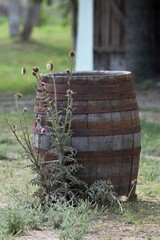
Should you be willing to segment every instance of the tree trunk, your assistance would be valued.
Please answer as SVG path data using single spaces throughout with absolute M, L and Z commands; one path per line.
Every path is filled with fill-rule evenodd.
M 78 4 L 77 0 L 73 0 L 71 1 L 72 7 L 72 30 L 73 44 L 73 48 L 76 49 L 76 45 L 77 31 L 77 25 L 78 11 Z
M 155 46 L 156 54 L 155 52 L 156 64 L 156 71 L 157 75 L 160 75 L 159 68 L 160 70 L 160 43 L 159 45 L 160 41 L 160 1 L 158 0 L 154 0 L 154 26 L 155 42 Z
M 19 13 L 20 13 L 19 8 L 19 0 L 10 0 L 9 3 L 9 22 L 10 36 L 16 36 L 20 34 L 19 29 L 20 18 Z
M 39 3 L 32 3 L 34 4 L 30 5 L 29 4 L 28 11 L 25 23 L 24 24 L 24 28 L 21 36 L 23 41 L 28 41 L 32 32 L 34 26 L 37 24 L 39 17 L 41 4 Z

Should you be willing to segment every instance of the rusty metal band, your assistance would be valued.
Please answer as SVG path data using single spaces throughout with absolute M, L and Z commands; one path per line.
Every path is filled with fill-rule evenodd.
M 129 156 L 134 155 L 139 155 L 141 150 L 141 147 L 137 147 L 133 149 L 116 150 L 108 151 L 87 151 L 79 152 L 78 150 L 77 155 L 77 157 L 80 158 L 98 158 L 115 157 Z
M 124 187 L 128 188 L 128 184 L 130 171 L 127 168 L 126 172 L 121 172 L 120 173 L 121 169 L 120 167 L 117 175 L 116 171 L 115 174 L 111 169 L 109 165 L 108 169 L 109 167 L 108 172 L 104 172 L 100 173 L 97 174 L 97 171 L 98 163 L 94 165 L 93 164 L 92 169 L 94 169 L 94 171 L 93 175 L 89 174 L 82 172 L 84 173 L 79 173 L 79 177 L 87 182 L 88 182 L 88 180 L 92 182 L 92 181 L 101 180 L 108 180 L 110 179 L 113 184 L 114 182 L 114 187 L 115 189 L 118 185 L 120 188 L 120 181 L 124 180 L 123 185 L 123 189 L 124 191 Z M 136 179 L 137 175 L 136 174 L 136 170 L 133 176 L 136 177 L 132 179 Z M 107 168 L 107 165 L 104 164 L 104 168 Z M 113 162 L 112 163 L 113 165 Z
M 83 75 L 81 71 L 80 75 L 76 74 L 73 73 L 71 83 L 73 85 L 78 85 L 82 86 L 87 85 L 98 85 L 115 84 L 117 83 L 125 85 L 126 84 L 129 82 L 133 82 L 132 74 L 122 75 L 107 76 L 102 73 L 102 75 L 101 76 L 99 72 L 97 75 L 95 73 L 91 74 L 85 73 L 84 71 Z M 54 78 L 56 82 L 56 84 L 66 84 L 67 80 L 68 82 L 68 77 L 66 74 L 60 73 L 55 73 L 54 76 Z M 53 84 L 53 76 L 52 76 L 49 74 L 41 74 L 40 77 L 41 82 L 52 84 Z
M 101 164 L 105 167 L 103 168 L 108 168 L 108 174 L 111 173 L 110 179 L 113 181 L 113 180 L 120 179 L 125 179 L 125 183 L 128 178 L 129 180 L 129 170 L 125 167 L 130 167 L 131 162 L 130 159 L 134 156 L 136 157 L 134 162 L 133 163 L 133 164 L 138 166 L 139 161 L 139 157 L 140 151 L 135 151 L 135 153 L 131 154 L 131 150 L 130 152 L 121 154 L 122 153 L 116 154 L 115 154 L 112 156 L 107 153 L 104 153 L 102 159 L 100 152 L 99 153 L 97 156 L 91 157 L 93 156 L 87 157 L 85 156 L 87 155 L 82 156 L 84 155 L 78 153 L 77 156 L 77 160 L 81 162 L 85 165 L 92 165 L 92 168 L 97 168 L 98 165 Z M 50 153 L 46 150 L 42 149 L 34 148 L 34 151 L 40 154 L 44 159 L 44 161 L 48 162 L 49 161 L 53 161 L 57 159 L 54 155 Z M 94 177 L 97 180 L 99 177 L 102 180 L 107 178 L 108 181 L 110 174 L 105 175 L 107 174 L 105 173 L 104 175 L 101 173 L 95 175 L 95 174 L 91 176 L 90 174 L 88 177 L 87 170 L 85 174 L 84 170 L 83 172 L 79 173 L 79 177 L 88 179 L 87 178 L 89 177 L 91 181 Z M 119 168 L 119 172 L 122 174 L 119 174 L 115 173 L 115 176 L 110 170 L 110 166 L 113 166 L 113 163 L 114 159 L 112 158 L 111 160 L 111 157 L 115 157 L 117 158 L 118 157 L 117 165 Z M 134 167 L 134 171 L 132 173 L 132 179 L 136 179 L 137 177 L 137 171 Z M 130 158 L 124 161 L 121 160 L 122 157 L 126 157 L 126 155 Z M 116 163 L 114 161 L 114 166 L 116 167 Z M 120 164 L 121 167 L 119 167 L 119 164 Z M 100 161 L 102 160 L 103 162 Z M 114 186 L 115 188 L 115 183 Z
M 71 136 L 76 137 L 81 137 L 98 136 L 103 136 L 116 135 L 131 134 L 140 132 L 141 130 L 140 126 L 135 126 L 137 127 L 130 127 L 113 129 L 91 129 L 81 130 L 73 129 L 73 135 Z
M 95 94 L 87 93 L 89 94 L 84 94 L 80 93 L 76 94 L 73 94 L 73 100 L 83 101 L 92 100 L 114 100 L 130 98 L 135 98 L 135 91 L 125 91 L 127 92 L 115 93 L 110 93 L 102 94 L 104 93 Z M 66 101 L 67 99 L 67 98 L 66 94 L 57 94 L 57 99 L 60 101 Z M 44 100 L 44 94 L 41 92 L 37 92 L 36 96 L 37 100 Z M 50 100 L 53 100 L 54 98 L 54 94 L 49 93 L 48 96 Z
M 114 84 L 96 85 L 96 84 L 88 86 L 89 85 L 85 86 L 77 85 L 77 84 L 72 86 L 71 88 L 73 92 L 82 93 L 84 94 L 89 93 L 95 93 L 93 94 L 99 93 L 103 93 L 120 92 L 124 91 L 123 92 L 131 90 L 134 90 L 133 85 L 131 82 L 127 82 L 124 86 L 124 84 L 118 84 L 120 83 Z M 57 93 L 66 94 L 67 89 L 68 91 L 68 87 L 67 83 L 62 85 L 62 84 L 57 83 L 56 87 L 56 91 Z M 54 88 L 53 84 L 45 83 L 44 82 L 44 86 L 47 92 L 50 93 L 54 93 Z M 40 84 L 38 87 L 38 91 L 44 92 L 43 91 L 43 89 Z
M 136 102 L 134 103 L 118 105 L 115 105 L 115 106 L 111 104 L 112 105 L 102 106 L 81 106 L 73 105 L 73 114 L 94 114 L 103 113 L 120 112 L 127 111 L 136 110 L 138 109 L 138 105 Z M 44 112 L 42 107 L 35 107 L 34 110 L 34 112 L 38 113 L 42 113 Z M 59 107 L 59 111 L 62 111 L 61 113 L 63 116 L 63 109 L 64 111 L 65 106 L 61 107 Z
M 100 136 L 120 135 L 126 134 L 130 134 L 137 133 L 141 131 L 141 127 L 138 125 L 139 126 L 132 127 L 128 127 L 128 128 L 120 126 L 119 128 L 109 129 L 111 128 L 105 129 L 106 128 L 100 129 L 102 128 L 96 129 L 84 129 L 80 130 L 73 127 L 73 132 L 72 137 L 81 137 Z M 33 127 L 32 132 L 34 133 L 38 133 L 39 130 L 35 127 Z M 45 123 L 45 119 L 42 119 L 42 125 L 45 125 L 46 121 Z M 46 129 L 50 127 L 46 125 Z M 51 131 L 50 129 L 47 131 Z
M 104 86 L 100 87 L 96 86 L 90 87 L 79 87 L 79 88 L 77 87 L 73 88 L 72 86 L 72 91 L 78 94 L 91 94 L 93 95 L 100 94 L 115 93 L 129 91 L 135 90 L 133 88 L 133 86 L 125 85 L 127 86 L 115 86 L 111 85 L 113 86 Z M 60 88 L 56 87 L 56 90 L 57 94 L 63 94 L 65 95 L 67 91 L 68 88 L 65 88 L 64 90 Z M 48 94 L 52 94 L 54 93 L 53 89 L 51 92 L 51 89 L 49 89 L 47 90 Z M 43 93 L 44 92 L 40 89 L 37 90 Z
M 96 114 L 101 113 L 116 112 L 129 111 L 138 109 L 138 107 L 137 103 L 129 103 L 131 104 L 119 105 L 115 106 L 111 104 L 112 105 L 102 106 L 77 106 L 73 105 L 74 111 L 73 109 L 73 113 L 80 114 Z

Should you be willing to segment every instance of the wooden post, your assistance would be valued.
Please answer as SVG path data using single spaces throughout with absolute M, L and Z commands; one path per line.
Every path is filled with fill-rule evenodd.
M 78 31 L 77 36 L 76 55 L 76 71 L 85 70 L 93 70 L 93 0 L 79 0 L 78 3 L 78 10 L 79 8 L 78 17 Z

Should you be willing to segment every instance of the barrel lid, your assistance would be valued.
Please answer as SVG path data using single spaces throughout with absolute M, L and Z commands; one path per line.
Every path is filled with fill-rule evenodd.
M 72 75 L 76 77 L 77 76 L 94 76 L 92 77 L 97 76 L 109 76 L 107 77 L 112 76 L 110 77 L 118 76 L 131 75 L 131 72 L 129 71 L 111 71 L 107 70 L 109 71 L 103 70 L 95 70 L 93 71 L 78 71 L 72 72 Z M 67 73 L 65 72 L 55 72 L 55 73 L 39 74 L 42 76 L 52 76 L 54 74 L 54 76 L 58 77 L 59 76 L 67 76 Z
M 96 82 L 100 80 L 100 81 L 104 80 L 106 82 L 110 81 L 110 80 L 114 82 L 123 81 L 123 83 L 127 80 L 132 81 L 132 76 L 131 72 L 127 71 L 110 71 L 99 70 L 95 71 L 81 71 L 73 72 L 72 75 L 72 80 L 76 81 L 77 83 L 78 79 L 80 81 L 85 81 L 89 82 L 96 81 Z M 68 76 L 66 72 L 56 72 L 54 73 L 40 74 L 40 77 L 41 81 L 46 82 L 53 82 L 53 78 L 54 78 L 58 81 L 63 79 L 63 81 L 67 81 L 65 80 L 68 79 Z

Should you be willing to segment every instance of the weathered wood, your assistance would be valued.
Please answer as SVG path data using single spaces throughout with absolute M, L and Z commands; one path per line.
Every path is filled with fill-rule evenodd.
M 86 170 L 80 173 L 80 176 L 90 184 L 95 180 L 106 180 L 110 179 L 113 183 L 118 194 L 128 194 L 130 190 L 132 180 L 137 179 L 140 150 L 140 125 L 138 113 L 138 109 L 134 87 L 131 73 L 127 72 L 94 71 L 90 72 L 73 73 L 73 78 L 71 83 L 71 87 L 75 93 L 73 96 L 74 100 L 74 106 L 72 127 L 73 133 L 71 140 L 71 145 L 78 151 L 77 156 L 78 161 L 84 165 Z M 59 110 L 66 106 L 67 77 L 67 75 L 63 73 L 56 73 L 54 77 L 56 81 L 58 105 Z M 35 114 L 40 117 L 43 125 L 44 126 L 48 124 L 45 118 L 45 112 L 41 105 L 41 101 L 43 100 L 43 94 L 40 85 L 37 90 Z M 54 99 L 53 84 L 53 75 L 50 74 L 46 75 L 41 75 L 41 80 L 46 88 L 51 99 Z M 41 148 L 44 149 L 50 148 L 50 140 L 43 135 Z M 34 141 L 36 141 L 36 126 L 34 129 Z M 135 195 L 135 190 L 132 194 L 133 198 Z M 47 160 L 50 156 L 46 156 Z
M 112 8 L 116 15 L 116 19 L 117 17 L 124 26 L 125 26 L 126 22 L 125 16 L 124 15 L 121 10 L 118 6 L 118 5 L 115 0 L 109 0 L 109 1 L 112 6 Z
M 95 28 L 94 41 L 94 69 L 100 69 L 121 70 L 125 69 L 126 63 L 125 57 L 126 53 L 125 43 L 126 33 L 126 0 L 99 0 L 95 1 L 95 5 L 94 10 L 95 8 L 94 24 Z
M 108 48 L 101 46 L 95 46 L 94 49 L 95 53 L 100 53 L 98 54 L 107 53 L 109 54 L 114 53 L 123 53 L 124 54 L 125 53 L 125 49 L 122 47 L 123 48 L 119 47 L 106 47 Z

